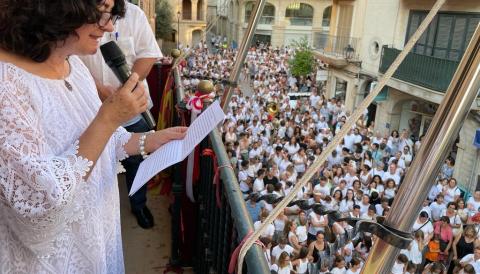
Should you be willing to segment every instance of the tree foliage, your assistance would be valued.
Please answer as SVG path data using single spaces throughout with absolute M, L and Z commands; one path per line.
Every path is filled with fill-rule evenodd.
M 162 39 L 171 40 L 173 30 L 172 26 L 173 14 L 172 8 L 168 0 L 157 0 L 155 6 L 156 12 L 155 27 L 156 37 Z
M 291 72 L 293 76 L 305 76 L 309 74 L 313 71 L 315 62 L 313 54 L 307 38 L 305 35 L 304 37 L 299 40 L 292 43 L 292 46 L 296 49 L 294 57 L 289 61 L 290 67 Z

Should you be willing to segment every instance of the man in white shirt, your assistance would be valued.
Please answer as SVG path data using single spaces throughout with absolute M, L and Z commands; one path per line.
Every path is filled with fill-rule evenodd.
M 353 150 L 353 146 L 355 142 L 356 138 L 357 137 L 353 134 L 353 130 L 350 130 L 346 136 L 344 138 L 344 147 L 348 149 L 351 153 Z
M 286 252 L 290 255 L 288 256 L 292 256 L 294 249 L 292 246 L 288 245 L 288 241 L 285 236 L 281 236 L 279 240 L 279 244 L 273 248 L 271 254 L 272 260 L 272 264 L 278 261 L 279 257 L 280 257 L 281 253 Z
M 476 246 L 474 250 L 474 254 L 470 254 L 463 257 L 460 261 L 461 266 L 463 267 L 469 264 L 473 266 L 475 270 L 475 273 L 480 273 L 480 246 Z
M 274 231 L 275 233 L 275 228 L 273 224 L 269 224 L 266 229 L 261 236 L 262 237 L 267 238 L 271 240 L 273 239 Z M 268 216 L 269 215 L 268 212 L 262 212 L 261 216 L 261 220 L 257 221 L 254 223 L 254 227 L 255 231 L 259 230 L 260 227 Z
M 396 186 L 400 186 L 399 185 L 401 178 L 399 170 L 397 170 L 397 166 L 395 163 L 391 163 L 389 166 L 389 170 L 383 174 L 382 179 L 382 181 L 386 182 L 387 180 L 391 178 L 392 179 L 395 181 Z
M 443 210 L 446 209 L 446 205 L 444 202 L 444 198 L 443 194 L 438 194 L 435 202 L 431 203 L 430 207 L 432 215 L 432 219 L 434 222 L 439 220 L 441 216 Z
M 123 52 L 126 58 L 127 64 L 131 71 L 137 73 L 145 88 L 148 95 L 148 86 L 145 80 L 156 60 L 162 57 L 162 55 L 148 21 L 143 11 L 137 6 L 123 0 L 106 0 L 114 6 L 113 10 L 120 9 L 125 12 L 125 16 L 117 20 L 113 18 L 115 30 L 111 33 L 105 33 L 101 40 L 101 44 L 111 41 L 115 41 Z M 122 85 L 105 62 L 99 50 L 94 55 L 82 56 L 80 57 L 91 73 L 95 81 L 100 98 L 102 101 L 106 99 Z M 130 198 L 131 208 L 137 219 L 138 224 L 143 228 L 151 228 L 154 224 L 153 217 L 146 205 L 146 199 L 147 185 L 145 185 L 132 196 Z M 132 184 L 139 165 L 143 159 L 141 155 L 126 158 L 122 163 L 126 170 L 126 182 L 129 191 Z M 140 115 L 123 125 L 130 132 L 146 132 L 149 130 L 148 126 Z

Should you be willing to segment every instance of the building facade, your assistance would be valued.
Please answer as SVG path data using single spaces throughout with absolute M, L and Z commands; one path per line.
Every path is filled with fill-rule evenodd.
M 176 38 L 181 45 L 188 46 L 196 45 L 203 39 L 205 30 L 207 25 L 207 11 L 210 4 L 207 0 L 168 0 L 174 13 L 172 25 L 176 32 Z
M 313 43 L 313 33 L 318 32 L 329 33 L 331 6 L 332 0 L 313 0 L 297 1 L 269 0 L 265 5 L 260 21 L 257 27 L 253 41 L 258 41 L 270 43 L 274 46 L 288 45 L 302 37 L 306 36 L 311 43 Z M 218 0 L 218 7 L 224 7 L 217 9 L 219 20 L 217 27 L 217 34 L 226 37 L 229 42 L 235 41 L 239 43 L 243 37 L 245 32 L 253 9 L 255 5 L 255 1 L 235 0 Z
M 353 110 L 372 89 L 380 77 L 388 68 L 434 4 L 434 0 L 398 0 L 394 1 L 374 0 L 333 0 L 331 26 L 329 35 L 320 34 L 315 37 L 317 57 L 329 65 L 328 78 L 326 89 L 328 97 L 336 96 L 344 99 L 347 108 Z M 447 1 L 430 26 L 384 89 L 369 108 L 369 118 L 375 121 L 375 130 L 388 134 L 393 129 L 408 129 L 413 138 L 418 138 L 425 133 L 439 105 L 468 44 L 480 20 L 480 2 L 475 0 Z M 471 190 L 476 189 L 479 173 L 479 152 L 473 144 L 476 129 L 480 127 L 480 101 L 477 100 L 460 132 L 455 145 L 452 149 L 452 154 L 456 159 L 454 176 L 461 185 Z

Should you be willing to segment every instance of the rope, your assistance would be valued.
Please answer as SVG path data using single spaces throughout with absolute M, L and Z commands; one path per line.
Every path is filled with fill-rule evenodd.
M 312 164 L 307 170 L 301 179 L 297 182 L 292 190 L 273 210 L 262 224 L 259 229 L 252 234 L 241 248 L 237 268 L 237 273 L 242 273 L 243 262 L 247 252 L 254 243 L 266 229 L 267 227 L 294 198 L 300 189 L 307 184 L 321 167 L 332 152 L 341 142 L 348 132 L 355 124 L 358 119 L 362 116 L 364 111 L 373 101 L 393 75 L 420 37 L 424 32 L 446 0 L 437 0 L 437 1 L 427 16 L 421 24 L 392 64 L 380 80 L 378 84 L 375 88 L 362 102 L 342 127 L 340 131 L 332 141 L 316 160 Z

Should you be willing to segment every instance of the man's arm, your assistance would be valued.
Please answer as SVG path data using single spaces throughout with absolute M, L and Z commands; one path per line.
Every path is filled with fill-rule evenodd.
M 135 72 L 139 75 L 139 80 L 142 81 L 147 77 L 151 70 L 157 59 L 158 58 L 138 58 L 134 63 L 132 69 L 132 73 Z

